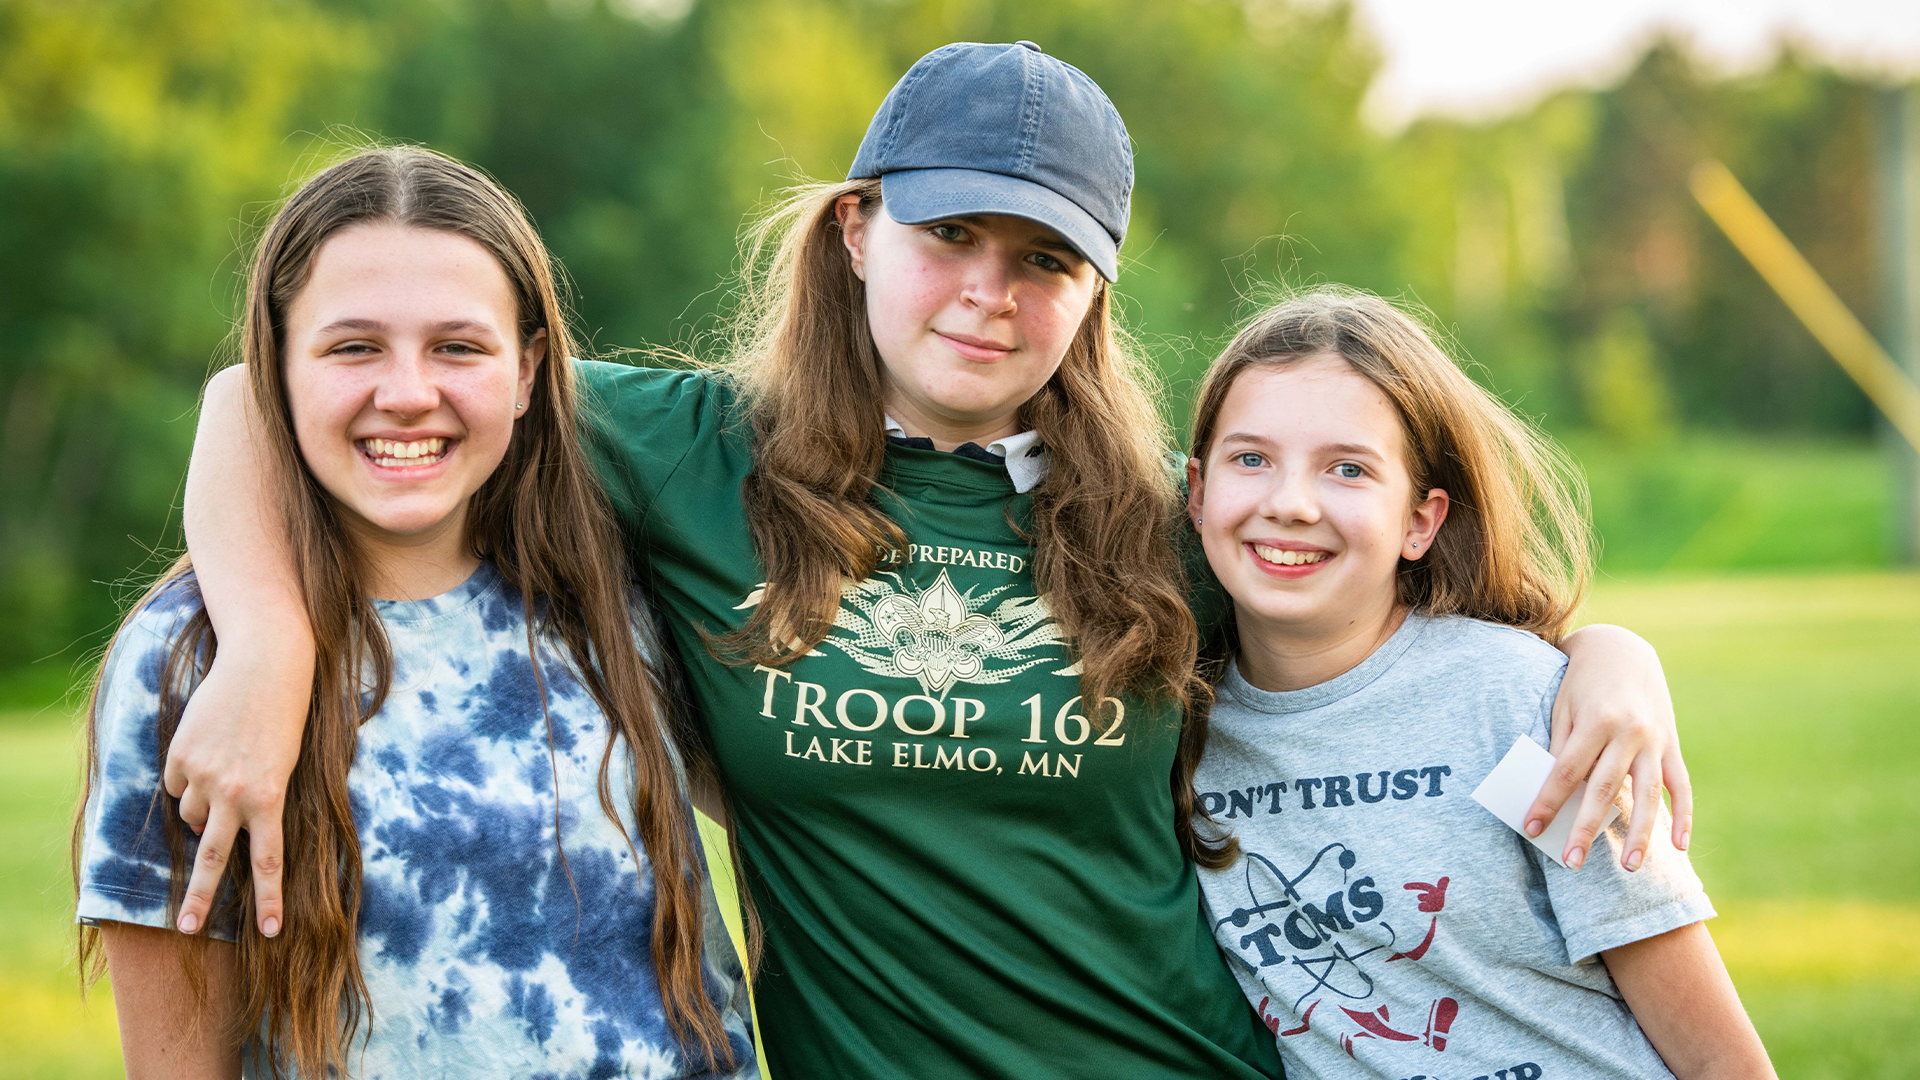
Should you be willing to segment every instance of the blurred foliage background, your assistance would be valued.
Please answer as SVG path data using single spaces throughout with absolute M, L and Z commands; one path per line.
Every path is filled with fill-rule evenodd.
M 1891 481 L 1868 404 L 1691 203 L 1684 176 L 1702 155 L 1723 159 L 1868 326 L 1882 318 L 1874 248 L 1876 88 L 1786 48 L 1763 71 L 1716 76 L 1673 41 L 1655 42 L 1614 86 L 1561 92 L 1496 121 L 1423 120 L 1391 134 L 1364 123 L 1360 106 L 1381 59 L 1344 3 L 1242 0 L 0 0 L 0 838 L 0 912 L 13 927 L 0 953 L 0 1075 L 113 1075 L 118 1058 L 106 999 L 81 1015 L 60 962 L 69 912 L 59 828 L 75 790 L 71 711 L 49 707 L 85 669 L 138 584 L 179 547 L 178 502 L 200 383 L 227 352 L 249 242 L 280 195 L 356 139 L 415 140 L 482 165 L 523 198 L 571 278 L 579 322 L 597 351 L 657 343 L 696 348 L 724 310 L 739 224 L 793 179 L 843 176 L 874 106 L 915 57 L 946 41 L 1032 39 L 1088 72 L 1112 96 L 1136 140 L 1138 180 L 1121 284 L 1122 310 L 1167 377 L 1166 416 L 1181 427 L 1195 380 L 1233 325 L 1276 288 L 1342 282 L 1426 306 L 1480 378 L 1568 443 L 1589 474 L 1607 574 L 1593 611 L 1640 629 L 1667 655 L 1702 803 L 1695 859 L 1727 916 L 1715 928 L 1785 1076 L 1912 1076 L 1920 998 L 1920 727 L 1920 577 L 1889 571 Z
M 1122 282 L 1125 315 L 1169 376 L 1168 417 L 1182 424 L 1192 383 L 1227 329 L 1270 286 L 1342 282 L 1427 305 L 1489 384 L 1577 445 L 1592 470 L 1610 570 L 1816 561 L 1869 566 L 1886 558 L 1884 474 L 1867 446 L 1871 408 L 1689 201 L 1684 172 L 1704 153 L 1723 158 L 1869 325 L 1878 313 L 1871 252 L 1874 89 L 1787 51 L 1757 75 L 1710 79 L 1673 43 L 1656 44 L 1615 87 L 1559 94 L 1498 123 L 1427 120 L 1389 136 L 1362 122 L 1359 104 L 1380 62 L 1347 6 L 1228 0 L 700 0 L 12 0 L 0 6 L 0 553 L 0 671 L 45 658 L 58 681 L 114 621 L 117 582 L 178 541 L 176 509 L 198 385 L 223 353 L 249 241 L 278 196 L 354 138 L 415 140 L 484 165 L 524 199 L 573 280 L 580 321 L 598 348 L 692 342 L 715 324 L 742 219 L 794 178 L 842 176 L 874 106 L 912 59 L 945 40 L 1032 38 L 1087 71 L 1113 96 L 1138 145 L 1138 184 Z M 1779 518 L 1777 465 L 1819 459 L 1807 493 L 1835 513 L 1817 552 L 1762 535 Z M 1751 544 L 1693 542 L 1714 527 Z

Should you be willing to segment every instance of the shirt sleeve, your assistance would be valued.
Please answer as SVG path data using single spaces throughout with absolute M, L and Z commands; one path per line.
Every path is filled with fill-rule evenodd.
M 722 376 L 708 371 L 647 368 L 605 362 L 573 361 L 580 392 L 582 441 L 629 545 L 644 548 L 648 539 L 648 518 L 662 490 L 689 456 L 725 436 L 735 392 Z
M 1621 868 L 1630 814 L 1627 807 L 1597 836 L 1581 869 L 1570 871 L 1529 842 L 1525 849 L 1539 867 L 1548 900 L 1563 938 L 1569 963 L 1580 964 L 1592 961 L 1602 952 L 1708 919 L 1716 914 L 1686 854 L 1672 845 L 1670 816 L 1664 806 L 1658 812 L 1652 843 L 1637 873 Z M 1548 692 L 1532 736 L 1543 746 L 1550 745 L 1550 711 L 1554 693 Z
M 177 827 L 184 840 L 186 865 L 191 865 L 198 839 L 178 819 L 162 788 L 158 720 L 161 683 L 175 630 L 185 625 L 176 597 L 164 593 L 129 621 L 115 642 L 103 671 L 95 714 L 96 759 L 85 809 L 76 920 L 83 923 L 116 922 L 165 928 L 170 926 L 169 897 L 172 874 L 166 836 L 169 824 Z M 217 902 L 208 935 L 223 940 L 235 939 L 229 904 Z

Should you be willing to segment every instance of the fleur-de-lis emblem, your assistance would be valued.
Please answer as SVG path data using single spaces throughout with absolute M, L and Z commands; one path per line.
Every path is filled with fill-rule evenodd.
M 942 699 L 958 684 L 992 685 L 1006 682 L 1032 667 L 1053 663 L 1060 675 L 1078 675 L 1077 664 L 1063 654 L 1064 641 L 1043 602 L 1033 597 L 1008 597 L 1006 585 L 981 594 L 957 590 L 945 569 L 924 589 L 911 588 L 897 573 L 885 571 L 845 587 L 835 632 L 821 644 L 844 652 L 864 669 L 876 675 L 917 681 L 925 694 Z M 753 606 L 752 596 L 741 607 Z
M 872 621 L 875 629 L 893 645 L 893 664 L 902 674 L 919 679 L 930 694 L 943 696 L 954 683 L 979 677 L 984 667 L 982 653 L 998 648 L 1005 638 L 1000 629 L 985 615 L 971 612 L 943 569 L 938 579 L 920 595 L 918 602 L 898 593 L 883 598 L 872 607 Z

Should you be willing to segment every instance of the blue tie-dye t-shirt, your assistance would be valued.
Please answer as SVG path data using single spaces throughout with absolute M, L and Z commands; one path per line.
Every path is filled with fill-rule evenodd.
M 357 1039 L 348 1062 L 358 1077 L 679 1077 L 707 1075 L 678 1045 L 665 1017 L 651 954 L 652 872 L 600 806 L 597 782 L 609 724 L 559 647 L 541 647 L 552 742 L 531 665 L 522 603 L 485 563 L 466 583 L 431 600 L 375 603 L 393 648 L 394 681 L 382 709 L 362 726 L 348 785 L 363 852 L 364 896 L 359 927 L 359 963 L 371 997 L 371 1036 L 361 1056 Z M 156 724 L 160 682 L 172 637 L 199 608 L 197 589 L 186 581 L 161 593 L 128 622 L 108 659 L 98 713 L 98 767 L 86 814 L 78 919 L 167 926 L 170 868 L 155 796 L 160 780 Z M 745 982 L 708 889 L 707 986 L 728 1030 L 741 1077 L 756 1077 Z M 610 777 L 627 835 L 638 837 L 627 798 L 632 782 L 625 753 L 616 752 Z M 232 927 L 215 924 L 208 932 L 231 940 Z

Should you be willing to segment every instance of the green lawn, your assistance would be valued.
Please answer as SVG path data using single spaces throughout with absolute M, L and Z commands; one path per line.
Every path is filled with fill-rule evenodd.
M 1694 860 L 1722 913 L 1713 930 L 1783 1077 L 1861 1080 L 1920 1074 L 1920 880 L 1920 758 L 1920 574 L 1803 573 L 1702 578 L 1669 577 L 1604 582 L 1589 610 L 1592 618 L 1631 625 L 1659 645 L 1675 692 L 1700 806 L 1694 840 Z M 10 929 L 0 948 L 0 1076 L 72 1078 L 119 1075 L 111 999 L 103 990 L 83 1011 L 71 975 L 65 835 L 75 776 L 75 742 L 63 713 L 0 715 L 0 917 Z

